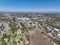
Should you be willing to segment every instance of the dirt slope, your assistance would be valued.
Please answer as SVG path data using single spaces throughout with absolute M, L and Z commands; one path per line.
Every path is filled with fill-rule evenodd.
M 30 45 L 53 45 L 50 40 L 46 35 L 41 33 L 42 32 L 36 31 L 35 33 L 30 35 Z

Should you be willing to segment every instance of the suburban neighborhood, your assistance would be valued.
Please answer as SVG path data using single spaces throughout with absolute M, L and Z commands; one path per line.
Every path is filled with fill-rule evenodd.
M 53 18 L 52 17 L 47 17 L 42 15 L 33 15 L 33 16 L 32 15 L 28 15 L 26 16 L 24 15 L 24 16 L 16 16 L 14 15 L 12 16 L 8 14 L 8 16 L 6 15 L 4 17 L 2 16 L 0 19 L 0 45 L 35 45 L 36 42 L 36 45 L 40 45 L 41 44 L 43 45 L 45 44 L 45 45 L 48 45 L 49 44 L 49 45 L 59 45 L 60 43 L 59 41 L 60 41 L 60 29 L 49 24 L 48 24 L 48 20 L 49 22 L 52 21 Z M 42 43 L 42 42 L 45 42 L 45 43 Z M 55 42 L 55 40 L 57 41 Z M 34 43 L 35 40 L 35 43 Z M 10 18 L 10 17 L 12 17 Z M 44 40 L 44 39 L 46 39 Z M 3 17 L 3 18 L 2 17 Z M 5 18 L 4 18 L 5 17 Z M 46 42 L 45 41 L 46 41 Z M 57 43 L 56 43 L 57 42 Z

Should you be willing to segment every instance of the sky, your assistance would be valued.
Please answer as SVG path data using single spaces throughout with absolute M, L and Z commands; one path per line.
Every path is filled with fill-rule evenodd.
M 44 11 L 60 11 L 60 0 L 0 0 L 0 11 L 35 11 L 39 12 Z

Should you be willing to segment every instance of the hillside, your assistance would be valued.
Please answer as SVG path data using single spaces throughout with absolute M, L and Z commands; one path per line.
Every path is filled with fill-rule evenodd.
M 35 33 L 31 35 L 30 40 L 30 45 L 53 45 L 51 41 L 46 35 L 41 33 L 41 32 L 38 31 L 36 32 Z

